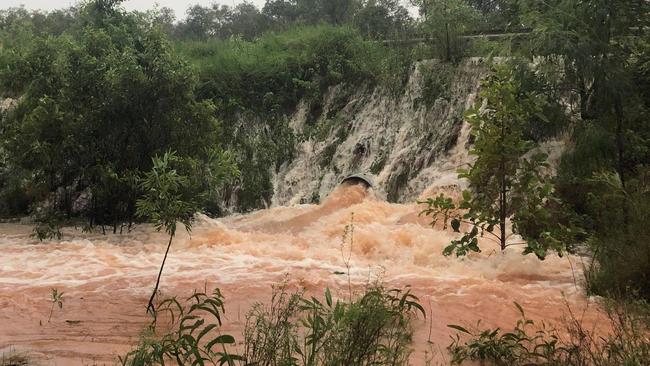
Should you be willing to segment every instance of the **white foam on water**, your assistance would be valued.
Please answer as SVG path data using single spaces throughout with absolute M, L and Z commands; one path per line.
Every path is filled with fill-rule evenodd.
M 253 301 L 268 301 L 272 285 L 285 280 L 318 295 L 328 286 L 344 297 L 347 292 L 347 276 L 335 272 L 347 272 L 341 252 L 342 234 L 354 215 L 354 236 L 351 259 L 351 279 L 357 289 L 379 277 L 390 287 L 411 286 L 412 292 L 433 304 L 433 340 L 445 347 L 449 333 L 446 323 L 470 323 L 481 318 L 486 325 L 512 325 L 519 315 L 512 304 L 516 301 L 526 308 L 527 314 L 557 320 L 562 317 L 565 301 L 578 308 L 588 306 L 581 287 L 572 280 L 583 275 L 573 272 L 568 259 L 551 256 L 542 262 L 531 256 L 522 256 L 518 248 L 495 253 L 490 242 L 483 242 L 484 251 L 460 258 L 442 256 L 442 249 L 458 234 L 430 228 L 426 219 L 417 215 L 422 208 L 415 204 L 391 204 L 368 196 L 363 185 L 339 187 L 323 204 L 279 208 L 215 220 L 203 216 L 199 217 L 191 235 L 180 233 L 173 244 L 161 282 L 163 295 L 188 295 L 195 289 L 219 286 L 227 296 L 227 308 L 237 313 L 225 327 L 241 339 L 242 317 Z M 64 241 L 39 243 L 28 237 L 29 227 L 0 225 L 0 324 L 0 349 L 11 345 L 40 352 L 45 363 L 78 364 L 80 359 L 113 360 L 115 354 L 124 353 L 137 339 L 139 330 L 148 321 L 144 309 L 165 250 L 166 237 L 144 224 L 126 235 L 97 235 L 66 228 Z M 49 296 L 51 287 L 65 291 L 64 309 L 55 310 L 52 323 L 46 323 L 50 308 Z M 427 322 L 417 323 L 414 363 L 418 363 L 428 330 Z M 82 320 L 76 325 L 70 325 L 64 320 Z

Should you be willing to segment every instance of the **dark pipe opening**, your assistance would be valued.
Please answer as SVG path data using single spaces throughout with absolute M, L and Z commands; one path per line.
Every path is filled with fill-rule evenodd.
M 361 184 L 365 186 L 367 188 L 372 188 L 372 183 L 369 177 L 366 176 L 362 174 L 356 174 L 348 176 L 341 181 L 341 184 Z

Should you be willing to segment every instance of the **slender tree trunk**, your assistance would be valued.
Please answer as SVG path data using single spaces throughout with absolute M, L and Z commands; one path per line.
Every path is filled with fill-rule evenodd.
M 586 83 L 581 73 L 580 74 L 579 79 L 578 86 L 580 109 L 580 115 L 583 120 L 589 119 L 588 110 L 588 93 Z
M 161 265 L 160 268 L 155 286 L 152 294 L 149 300 L 147 307 L 147 312 L 154 314 L 155 309 L 154 308 L 153 301 L 157 292 L 159 285 L 163 269 L 170 249 L 174 235 L 173 232 L 170 236 L 167 248 Z
M 449 61 L 451 60 L 451 51 L 450 38 L 449 29 L 449 25 L 447 22 L 446 27 L 446 60 Z
M 627 176 L 625 169 L 625 151 L 624 136 L 625 132 L 624 125 L 623 103 L 621 94 L 622 90 L 616 90 L 614 98 L 614 111 L 616 122 L 616 129 L 615 133 L 617 150 L 617 162 L 616 167 L 617 173 L 621 182 L 621 187 L 625 193 L 626 190 Z M 614 31 L 614 21 L 617 17 L 615 5 L 611 0 L 609 3 L 609 11 L 607 21 L 607 43 L 610 44 Z M 627 197 L 624 193 L 622 201 L 623 221 L 623 230 L 627 232 L 629 220 L 629 212 Z M 606 66 L 608 63 L 608 54 L 604 54 L 603 56 Z
M 624 160 L 625 158 L 624 127 L 623 106 L 619 95 L 615 99 L 616 130 L 617 160 L 616 170 L 621 182 L 621 187 L 625 193 L 625 189 L 626 191 L 627 176 L 625 169 L 625 164 Z M 627 199 L 627 195 L 623 195 L 622 201 L 623 219 L 623 228 L 626 232 L 629 225 L 629 211 Z
M 95 218 L 94 207 L 94 197 L 92 197 L 91 200 L 91 210 L 90 212 L 88 222 L 89 220 L 89 227 L 92 231 L 92 229 L 94 225 Z
M 500 235 L 500 247 L 502 251 L 506 249 L 506 233 L 505 235 L 506 227 L 506 217 L 507 213 L 506 204 L 506 195 L 507 191 L 505 175 L 505 163 L 502 157 L 501 164 L 501 173 L 500 182 L 501 190 L 499 195 L 500 203 L 499 201 L 500 211 L 499 215 Z
M 50 313 L 48 319 L 48 323 L 50 323 L 53 312 L 54 306 L 55 306 L 55 302 L 52 303 L 52 304 Z
M 501 141 L 502 141 L 500 149 L 501 151 L 500 164 L 499 168 L 500 172 L 499 183 L 500 187 L 499 198 L 499 208 L 500 210 L 499 215 L 500 237 L 500 247 L 502 251 L 506 249 L 506 215 L 507 217 L 506 200 L 507 189 L 506 180 L 506 173 L 505 150 L 504 143 L 506 136 L 505 122 L 501 120 Z
M 446 61 L 450 61 L 451 59 L 451 50 L 450 39 L 449 22 L 447 21 L 445 22 L 446 38 Z M 447 13 L 447 5 L 445 2 L 445 7 L 444 9 L 445 15 L 449 15 Z

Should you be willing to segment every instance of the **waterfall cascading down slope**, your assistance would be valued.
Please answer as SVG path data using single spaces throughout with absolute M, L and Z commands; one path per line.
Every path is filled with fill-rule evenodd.
M 298 151 L 293 160 L 281 166 L 273 181 L 274 191 L 273 206 L 310 202 L 325 198 L 343 179 L 351 174 L 360 173 L 371 175 L 376 195 L 392 202 L 407 202 L 415 200 L 424 190 L 433 185 L 454 184 L 456 167 L 463 161 L 450 161 L 445 155 L 459 142 L 463 148 L 468 136 L 459 137 L 462 131 L 464 111 L 474 103 L 481 77 L 485 72 L 485 67 L 468 60 L 448 71 L 449 66 L 431 60 L 417 63 L 402 93 L 396 97 L 384 88 L 377 88 L 369 92 L 363 89 L 351 93 L 343 86 L 331 87 L 324 100 L 323 111 L 317 121 L 311 123 L 326 125 L 335 120 L 326 137 L 321 139 L 312 138 L 299 143 Z M 298 135 L 309 127 L 307 106 L 303 104 L 293 116 L 290 124 Z M 445 92 L 432 96 L 426 93 L 426 88 L 442 87 L 427 82 L 428 75 L 445 72 Z

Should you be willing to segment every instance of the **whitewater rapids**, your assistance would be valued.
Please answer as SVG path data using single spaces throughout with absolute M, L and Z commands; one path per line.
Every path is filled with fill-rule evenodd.
M 327 286 L 340 296 L 347 295 L 347 277 L 334 273 L 345 271 L 341 250 L 342 234 L 354 215 L 354 238 L 351 261 L 351 277 L 354 284 L 361 285 L 380 276 L 388 287 L 410 286 L 428 312 L 428 319 L 416 322 L 413 364 L 421 364 L 430 339 L 437 351 L 445 348 L 452 333 L 447 324 L 472 325 L 479 319 L 487 326 L 511 327 L 519 316 L 513 301 L 522 305 L 530 317 L 560 322 L 568 304 L 579 313 L 595 307 L 585 296 L 581 284 L 581 258 L 551 256 L 544 261 L 520 254 L 521 248 L 512 248 L 501 254 L 488 243 L 484 243 L 484 252 L 461 259 L 442 256 L 441 251 L 457 234 L 429 227 L 427 218 L 417 216 L 422 207 L 415 204 L 392 204 L 376 199 L 361 185 L 340 186 L 323 204 L 281 207 L 215 220 L 200 216 L 190 235 L 180 230 L 171 250 L 160 285 L 163 296 L 188 296 L 195 289 L 220 287 L 226 297 L 226 320 L 223 331 L 233 333 L 239 342 L 246 312 L 255 301 L 269 301 L 272 285 L 285 280 L 296 286 L 304 286 L 310 294 L 320 295 Z M 164 235 L 143 224 L 127 235 L 88 234 L 71 228 L 64 230 L 64 241 L 40 243 L 29 237 L 30 226 L 3 223 L 0 227 L 0 354 L 11 349 L 28 353 L 42 365 L 112 364 L 136 343 L 140 332 L 150 319 L 145 315 L 146 303 L 157 274 L 167 241 Z M 52 287 L 64 292 L 63 309 L 54 308 L 51 322 L 47 322 L 51 304 L 50 293 Z M 588 310 L 583 316 L 589 323 L 592 312 Z M 443 351 L 437 357 L 444 360 Z

